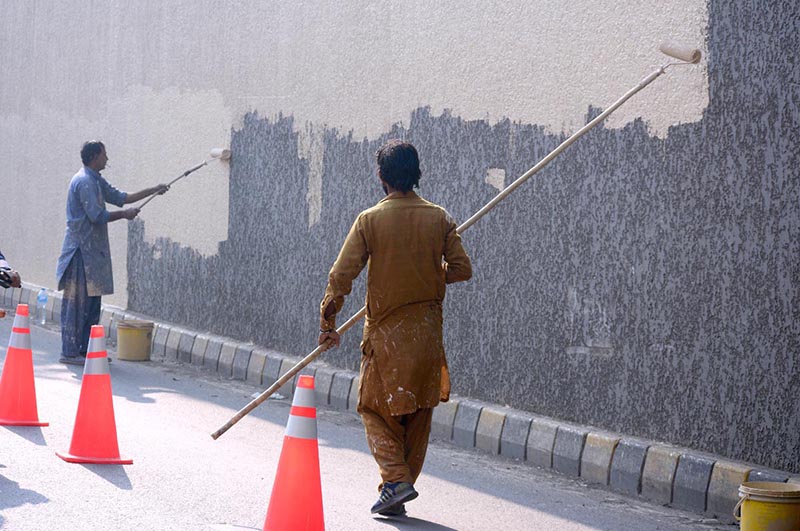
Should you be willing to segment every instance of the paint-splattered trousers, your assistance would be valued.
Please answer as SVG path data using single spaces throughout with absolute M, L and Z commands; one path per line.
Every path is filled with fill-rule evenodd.
M 385 408 L 378 406 L 374 409 L 363 404 L 358 407 L 365 429 L 367 441 L 371 452 L 379 467 L 382 480 L 379 489 L 384 482 L 406 482 L 414 484 L 422 469 L 427 450 L 432 416 L 432 408 L 420 409 L 413 413 L 393 417 Z
M 87 284 L 84 265 L 80 250 L 76 251 L 63 275 L 64 287 L 61 314 L 62 356 L 71 357 L 79 355 L 86 355 L 92 325 L 98 324 L 101 312 L 101 296 L 88 296 Z

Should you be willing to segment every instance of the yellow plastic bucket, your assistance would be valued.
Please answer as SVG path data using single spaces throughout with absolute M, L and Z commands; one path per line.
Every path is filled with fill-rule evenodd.
M 153 327 L 153 323 L 148 321 L 128 320 L 121 320 L 117 325 L 117 356 L 119 360 L 136 361 L 148 361 L 150 357 Z
M 745 482 L 739 486 L 739 501 L 734 509 L 734 518 L 741 523 L 740 531 L 800 531 L 800 485 L 774 482 Z

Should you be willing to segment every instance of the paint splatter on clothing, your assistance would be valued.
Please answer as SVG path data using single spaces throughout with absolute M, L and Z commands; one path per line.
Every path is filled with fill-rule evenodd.
M 350 293 L 353 281 L 366 265 L 368 269 L 366 304 L 367 310 L 362 343 L 362 374 L 359 402 L 384 401 L 391 415 L 406 415 L 424 408 L 432 408 L 449 398 L 450 384 L 442 337 L 442 304 L 447 283 L 468 280 L 471 276 L 471 266 L 469 258 L 464 250 L 453 219 L 443 208 L 421 198 L 412 192 L 405 194 L 394 192 L 373 207 L 361 213 L 355 221 L 329 274 L 329 281 L 321 307 L 321 329 L 335 328 L 335 314 L 341 309 L 345 296 Z M 364 378 L 365 365 L 371 366 L 375 377 Z M 326 318 L 326 310 L 331 303 L 335 311 Z

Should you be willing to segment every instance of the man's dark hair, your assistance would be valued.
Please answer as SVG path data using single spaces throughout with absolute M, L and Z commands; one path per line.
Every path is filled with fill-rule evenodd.
M 94 158 L 102 152 L 105 148 L 104 144 L 99 141 L 88 141 L 83 144 L 80 154 L 83 164 L 86 165 L 90 164 Z
M 377 161 L 381 179 L 398 191 L 407 192 L 418 186 L 421 173 L 419 166 L 419 157 L 417 151 L 412 144 L 396 140 L 392 140 L 383 145 L 376 153 Z

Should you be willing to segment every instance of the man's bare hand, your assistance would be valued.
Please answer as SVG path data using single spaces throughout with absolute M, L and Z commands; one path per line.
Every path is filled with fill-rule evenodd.
M 169 185 L 165 184 L 160 184 L 153 188 L 153 194 L 163 195 L 165 193 L 170 189 Z
M 332 342 L 330 346 L 334 348 L 340 346 L 340 334 L 334 330 L 326 332 L 321 332 L 318 339 L 318 344 L 322 345 L 330 341 Z
M 8 272 L 11 279 L 11 287 L 18 288 L 21 286 L 21 278 L 18 272 L 14 270 L 12 270 Z
M 140 211 L 141 210 L 137 208 L 128 208 L 123 211 L 123 216 L 125 219 L 132 220 L 137 217 Z

